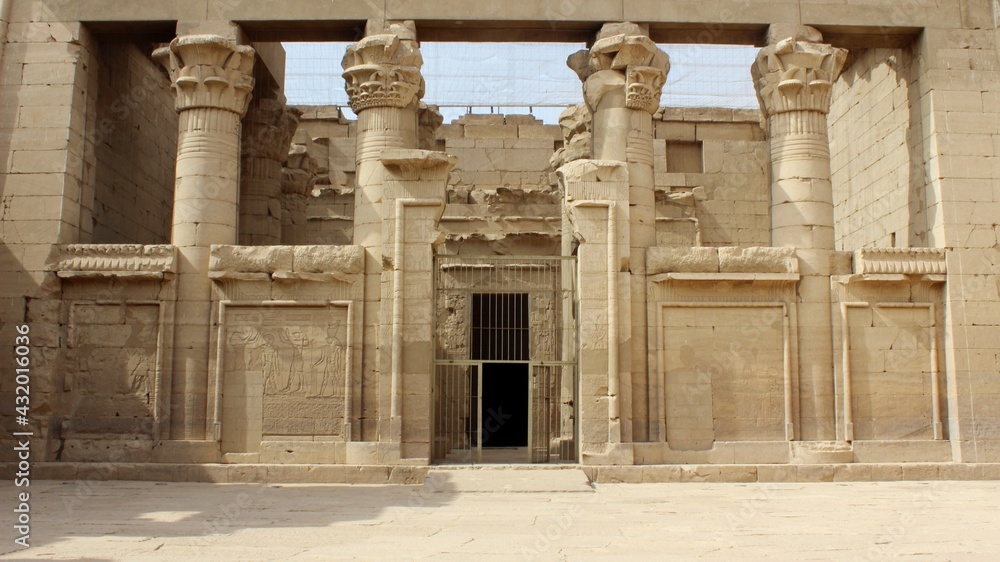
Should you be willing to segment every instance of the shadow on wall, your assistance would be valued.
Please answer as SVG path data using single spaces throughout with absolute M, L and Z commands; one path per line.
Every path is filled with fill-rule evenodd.
M 15 363 L 14 348 L 17 326 L 25 322 L 27 307 L 27 296 L 39 293 L 39 286 L 23 267 L 20 259 L 16 252 L 17 246 L 12 247 L 0 242 L 0 323 L 0 365 L 3 375 L 0 379 L 0 401 L 6 406 L 0 410 L 0 425 L 7 430 L 0 439 L 0 461 L 11 461 L 16 459 L 12 441 L 7 438 L 15 429 L 14 411 L 16 381 L 13 370 Z M 36 363 L 41 359 L 40 348 L 31 345 L 29 359 Z M 46 352 L 45 357 L 54 358 L 54 354 Z M 44 401 L 44 396 L 39 396 L 40 401 Z

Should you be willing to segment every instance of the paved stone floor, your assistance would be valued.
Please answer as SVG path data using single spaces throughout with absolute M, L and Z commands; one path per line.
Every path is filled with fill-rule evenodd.
M 424 486 L 268 485 L 125 482 L 33 482 L 31 486 L 31 548 L 15 551 L 10 523 L 12 509 L 4 506 L 3 559 L 170 560 L 328 560 L 332 559 L 541 560 L 707 559 L 866 560 L 907 559 L 930 560 L 1000 560 L 1000 482 L 795 483 L 791 484 L 601 484 L 591 487 L 581 482 L 579 471 L 540 471 L 507 485 L 502 471 L 469 479 L 459 471 L 434 471 Z M 1 505 L 9 506 L 17 490 L 9 482 L 0 486 Z M 557 491 L 538 491 L 548 477 Z

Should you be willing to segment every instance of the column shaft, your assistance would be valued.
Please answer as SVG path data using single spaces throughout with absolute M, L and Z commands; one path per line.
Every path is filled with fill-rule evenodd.
M 209 351 L 211 319 L 211 282 L 208 277 L 210 247 L 214 244 L 235 244 L 237 240 L 241 119 L 246 110 L 253 84 L 252 72 L 255 50 L 215 36 L 178 37 L 168 46 L 153 54 L 168 70 L 172 78 L 179 118 L 179 132 L 171 242 L 178 248 L 177 302 L 175 315 L 170 437 L 174 439 L 208 439 Z
M 603 27 L 590 51 L 572 56 L 569 62 L 584 81 L 585 100 L 593 113 L 593 145 L 595 160 L 619 161 L 627 163 L 629 183 L 629 250 L 624 263 L 628 264 L 630 299 L 622 304 L 630 319 L 618 335 L 620 341 L 628 343 L 623 359 L 626 368 L 621 371 L 621 383 L 617 390 L 620 403 L 622 442 L 649 440 L 651 426 L 656 425 L 649 415 L 649 369 L 651 353 L 647 341 L 645 250 L 656 244 L 652 113 L 658 109 L 661 92 L 669 67 L 669 59 L 650 39 L 642 27 L 627 22 L 620 24 L 608 24 Z
M 365 247 L 364 307 L 362 357 L 361 440 L 398 441 L 400 437 L 400 420 L 395 420 L 391 411 L 392 391 L 391 376 L 392 339 L 383 316 L 387 311 L 382 299 L 384 286 L 391 284 L 392 272 L 386 269 L 394 248 L 383 247 L 385 223 L 383 200 L 387 172 L 380 158 L 384 150 L 411 149 L 417 147 L 417 107 L 423 91 L 423 80 L 420 74 L 422 61 L 416 39 L 414 23 L 409 21 L 400 23 L 369 22 L 366 37 L 348 49 L 343 61 L 345 84 L 353 110 L 358 116 L 357 168 L 356 173 L 354 243 Z
M 752 71 L 762 110 L 768 118 L 771 154 L 771 198 L 772 246 L 796 247 L 803 279 L 799 283 L 798 332 L 800 415 L 800 438 L 806 440 L 831 440 L 836 436 L 830 275 L 835 236 L 827 123 L 832 85 L 844 63 L 846 51 L 816 42 L 822 37 L 815 29 L 805 27 L 794 30 L 792 36 L 782 35 L 785 30 L 773 25 L 769 35 L 769 45 L 759 52 Z

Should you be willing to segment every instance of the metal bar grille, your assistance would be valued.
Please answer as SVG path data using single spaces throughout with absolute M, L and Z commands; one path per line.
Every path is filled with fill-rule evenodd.
M 513 256 L 472 258 L 438 255 L 435 260 L 435 320 L 434 435 L 433 458 L 439 462 L 471 463 L 488 462 L 549 462 L 554 456 L 562 460 L 576 460 L 576 320 L 574 294 L 575 258 Z

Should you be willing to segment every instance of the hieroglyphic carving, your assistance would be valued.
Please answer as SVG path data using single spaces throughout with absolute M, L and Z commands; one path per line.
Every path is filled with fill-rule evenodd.
M 247 393 L 263 392 L 263 435 L 340 435 L 342 431 L 345 389 L 347 334 L 347 310 L 322 307 L 242 307 L 226 310 L 224 377 L 244 377 L 251 384 L 261 384 L 261 389 L 246 388 Z

